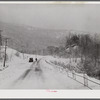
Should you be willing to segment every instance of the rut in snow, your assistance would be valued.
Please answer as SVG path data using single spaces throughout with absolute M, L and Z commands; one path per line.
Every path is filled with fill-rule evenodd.
M 44 80 L 43 76 L 43 72 L 38 63 L 40 62 L 33 62 L 29 69 L 26 70 L 18 79 L 13 82 L 13 85 L 15 85 L 19 82 L 24 80 L 27 79 L 31 78 L 32 76 L 36 76 L 39 80 L 39 78 L 43 80 Z

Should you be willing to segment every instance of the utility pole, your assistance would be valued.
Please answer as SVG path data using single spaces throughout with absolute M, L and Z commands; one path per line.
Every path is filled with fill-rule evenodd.
M 2 30 L 0 30 L 0 59 L 1 57 L 1 48 L 2 42 L 2 38 L 1 34 Z
M 6 57 L 7 43 L 8 41 L 7 42 L 8 38 L 5 38 L 5 49 L 4 60 L 3 67 L 5 67 Z
M 24 47 L 23 45 L 21 46 L 22 48 L 23 60 L 24 58 L 24 49 L 23 51 Z

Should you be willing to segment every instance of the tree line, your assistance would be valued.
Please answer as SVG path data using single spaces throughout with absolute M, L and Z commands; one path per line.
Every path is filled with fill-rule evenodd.
M 80 69 L 90 76 L 93 77 L 100 78 L 100 44 L 99 35 L 97 34 L 92 35 L 87 33 L 85 34 L 68 34 L 70 35 L 66 36 L 66 40 L 64 46 L 54 47 L 56 46 L 49 46 L 46 48 L 47 54 L 49 54 L 55 56 L 65 57 L 70 59 L 71 58 L 75 58 L 75 61 L 77 61 L 77 58 L 81 59 L 80 65 Z M 46 54 L 46 52 L 43 53 Z

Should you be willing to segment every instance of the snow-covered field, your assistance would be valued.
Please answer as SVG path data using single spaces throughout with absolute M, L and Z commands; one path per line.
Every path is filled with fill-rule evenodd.
M 67 73 L 67 70 L 61 68 L 60 66 L 54 65 L 49 61 L 53 60 L 52 61 L 58 60 L 57 61 L 63 62 L 67 64 L 69 61 L 68 59 L 60 58 L 55 58 L 51 56 L 44 56 L 34 55 L 24 54 L 24 60 L 23 58 L 23 54 L 19 53 L 19 56 L 17 56 L 15 55 L 17 51 L 9 48 L 7 50 L 8 59 L 9 58 L 6 64 L 8 67 L 1 71 L 0 72 L 0 89 L 90 89 L 77 81 L 82 82 L 84 83 L 84 82 L 83 79 L 77 76 L 76 78 L 79 81 L 72 79 L 71 76 L 72 74 L 70 73 L 71 72 Z M 93 89 L 99 89 L 100 87 L 100 86 L 89 82 L 89 86 Z M 35 61 L 35 57 L 39 58 L 38 59 L 38 62 L 34 61 L 33 63 L 29 63 L 29 61 L 28 61 L 31 56 Z M 88 78 L 100 83 L 100 81 L 93 78 L 88 77 Z M 68 73 L 69 74 L 69 77 L 68 78 Z M 81 73 L 80 75 L 82 75 Z

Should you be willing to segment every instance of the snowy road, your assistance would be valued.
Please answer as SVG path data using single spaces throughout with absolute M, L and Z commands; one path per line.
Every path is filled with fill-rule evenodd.
M 18 63 L 16 63 L 16 65 L 12 67 L 5 70 L 4 72 L 0 73 L 2 76 L 0 78 L 1 78 L 0 87 L 2 89 L 89 89 L 85 87 L 81 84 L 68 77 L 67 78 L 67 73 L 66 73 L 62 71 L 61 73 L 57 67 L 53 66 L 50 64 L 46 62 L 44 58 L 43 58 L 41 59 L 37 62 L 31 63 L 24 61 L 22 63 L 22 61 Z

